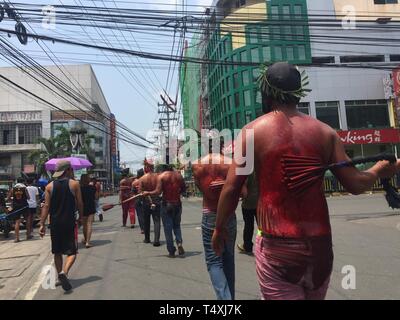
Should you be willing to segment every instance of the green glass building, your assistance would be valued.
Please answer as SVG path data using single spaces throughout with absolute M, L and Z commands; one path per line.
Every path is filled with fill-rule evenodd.
M 215 20 L 203 54 L 187 50 L 187 56 L 200 57 L 204 59 L 223 61 L 232 65 L 208 64 L 207 71 L 207 86 L 208 108 L 210 115 L 211 127 L 220 130 L 225 128 L 232 129 L 239 129 L 262 113 L 261 108 L 261 95 L 258 89 L 256 81 L 259 74 L 259 68 L 256 64 L 286 61 L 296 64 L 311 64 L 311 51 L 309 37 L 307 6 L 306 0 L 269 0 L 225 1 L 221 0 L 215 2 L 213 6 L 215 10 L 211 18 Z M 200 81 L 196 81 L 196 76 L 191 77 L 186 75 L 185 81 L 181 78 L 181 87 L 185 124 L 185 128 L 192 128 L 191 122 L 202 124 L 202 119 L 193 119 L 194 110 L 200 107 L 187 97 L 187 91 L 195 95 L 199 90 Z M 255 66 L 234 65 L 235 64 L 252 62 Z M 181 70 L 188 64 L 182 63 Z

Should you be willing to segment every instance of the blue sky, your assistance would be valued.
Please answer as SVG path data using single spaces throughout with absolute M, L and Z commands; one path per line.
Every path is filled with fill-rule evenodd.
M 138 68 L 133 68 L 128 72 L 125 68 L 112 66 L 94 65 L 94 69 L 110 108 L 118 120 L 133 130 L 144 136 L 154 127 L 153 123 L 157 118 L 157 101 L 159 101 L 159 95 L 166 86 L 169 63 L 153 60 L 147 60 L 139 58 L 140 64 Z M 91 42 L 96 42 L 96 39 L 105 37 L 114 46 L 134 50 L 140 50 L 148 52 L 170 54 L 172 42 L 166 38 L 162 39 L 154 35 L 149 35 L 112 32 L 103 30 L 103 35 L 92 28 L 85 28 L 89 34 L 89 38 L 81 27 L 60 26 L 56 24 L 56 30 L 45 30 L 40 23 L 31 23 L 27 30 L 34 29 L 38 34 L 77 38 Z M 114 2 L 109 0 L 71 0 L 24 1 L 18 0 L 24 3 L 50 5 L 82 5 L 115 8 L 115 4 L 120 8 L 137 8 L 142 9 L 147 8 L 168 10 L 174 10 L 176 5 L 181 6 L 182 0 L 156 1 L 133 0 L 129 1 L 118 0 Z M 105 54 L 100 51 L 65 45 L 50 42 L 46 44 L 62 63 L 71 64 L 77 61 L 95 60 L 108 63 L 108 59 L 133 65 L 139 63 L 135 57 L 123 57 L 121 61 L 110 53 Z M 43 65 L 51 64 L 44 52 L 34 41 L 30 40 L 26 46 L 20 45 L 14 36 L 10 40 L 21 50 L 30 55 Z M 120 142 L 121 161 L 138 161 L 143 160 L 145 153 L 145 149 Z M 174 98 L 177 92 L 178 72 L 177 67 L 170 75 L 171 81 L 167 91 Z M 204 6 L 212 4 L 212 0 L 187 0 L 186 4 Z M 2 28 L 13 28 L 13 24 L 4 21 L 0 24 Z M 190 7 L 189 10 L 204 11 L 202 7 Z M 131 169 L 137 169 L 140 164 L 133 164 Z M 8 64 L 0 60 L 1 67 Z M 150 71 L 150 66 L 157 68 Z

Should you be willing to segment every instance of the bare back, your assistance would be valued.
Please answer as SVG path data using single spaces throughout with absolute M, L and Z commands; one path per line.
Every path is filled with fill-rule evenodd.
M 295 155 L 310 156 L 318 158 L 321 164 L 327 164 L 331 162 L 334 146 L 334 130 L 328 126 L 317 120 L 293 110 L 292 112 L 272 112 L 259 118 L 245 128 L 254 129 L 255 165 L 256 174 L 259 180 L 259 187 L 260 193 L 257 213 L 260 226 L 263 232 L 273 235 L 298 238 L 303 237 L 318 236 L 330 234 L 331 230 L 328 213 L 328 209 L 323 188 L 323 178 L 321 178 L 300 195 L 296 195 L 289 191 L 283 181 L 283 171 L 281 163 L 282 155 Z
M 160 177 L 162 184 L 163 200 L 169 203 L 177 204 L 181 202 L 180 196 L 184 189 L 184 180 L 180 172 L 176 171 L 166 171 L 160 175 Z
M 140 187 L 141 192 L 146 191 L 151 191 L 155 189 L 157 185 L 157 180 L 158 174 L 154 173 L 148 173 L 139 179 Z
M 231 159 L 220 154 L 209 154 L 199 160 L 199 163 L 192 166 L 193 174 L 196 184 L 200 190 L 203 194 L 203 208 L 207 209 L 213 212 L 216 212 L 220 195 L 222 188 L 222 186 L 218 188 L 214 188 L 210 186 L 211 183 L 219 181 L 225 181 L 230 165 L 232 161 Z

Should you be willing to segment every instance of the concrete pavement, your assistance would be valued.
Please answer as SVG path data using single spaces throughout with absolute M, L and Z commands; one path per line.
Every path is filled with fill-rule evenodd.
M 209 300 L 215 297 L 205 265 L 201 237 L 200 223 L 201 219 L 201 203 L 199 199 L 192 198 L 184 201 L 182 228 L 186 258 L 168 259 L 163 233 L 161 237 L 162 247 L 154 247 L 150 244 L 144 244 L 139 229 L 121 228 L 121 213 L 119 206 L 106 214 L 104 223 L 94 222 L 93 247 L 89 249 L 81 248 L 76 262 L 70 274 L 71 282 L 74 288 L 72 293 L 64 294 L 61 288 L 43 290 L 38 281 L 41 268 L 51 262 L 49 238 L 14 244 L 12 240 L 0 241 L 1 254 L 0 259 L 0 299 L 23 299 L 27 298 L 42 299 L 182 299 Z M 327 299 L 400 299 L 400 214 L 388 208 L 382 194 L 334 197 L 328 199 L 333 230 L 335 263 Z M 259 299 L 258 287 L 255 271 L 254 258 L 243 254 L 236 254 L 236 291 L 237 299 Z M 354 266 L 356 273 L 356 289 L 343 289 L 342 284 L 343 277 L 342 268 L 349 265 Z M 238 211 L 238 234 L 237 243 L 242 242 L 243 220 Z M 108 197 L 106 202 L 113 202 Z

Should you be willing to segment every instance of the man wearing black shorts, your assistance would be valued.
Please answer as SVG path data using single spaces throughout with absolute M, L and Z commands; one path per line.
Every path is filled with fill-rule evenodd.
M 39 234 L 43 237 L 46 231 L 45 222 L 49 213 L 51 219 L 50 224 L 52 251 L 54 255 L 55 266 L 58 274 L 58 279 L 62 287 L 66 291 L 70 291 L 72 287 L 68 279 L 68 273 L 75 261 L 77 252 L 77 226 L 75 214 L 77 207 L 79 211 L 80 219 L 83 215 L 83 205 L 81 192 L 79 183 L 73 180 L 74 174 L 70 162 L 61 160 L 57 164 L 56 171 L 53 175 L 54 181 L 47 185 L 45 192 L 45 204 L 43 205 Z M 63 255 L 68 256 L 63 267 Z

